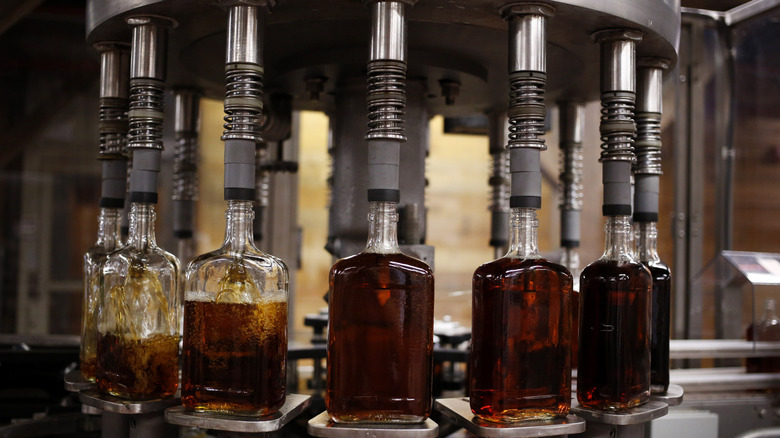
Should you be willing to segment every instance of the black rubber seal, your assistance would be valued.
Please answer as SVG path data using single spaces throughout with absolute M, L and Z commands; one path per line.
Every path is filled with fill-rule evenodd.
M 158 193 L 154 192 L 137 192 L 135 191 L 130 193 L 129 199 L 131 203 L 140 203 L 157 204 L 158 200 Z
M 632 213 L 632 209 L 630 204 L 609 204 L 602 206 L 602 214 L 605 216 L 630 216 Z
M 100 198 L 99 207 L 104 208 L 114 208 L 119 209 L 124 208 L 125 200 L 124 198 L 109 198 L 103 197 Z
M 240 200 L 255 201 L 255 189 L 241 188 L 224 188 L 224 200 Z
M 561 239 L 560 243 L 562 247 L 569 248 L 576 248 L 580 246 L 580 242 L 579 240 Z
M 489 244 L 489 246 L 496 247 L 502 247 L 507 245 L 507 240 L 503 239 L 490 239 Z
M 393 189 L 369 189 L 367 198 L 369 202 L 400 202 L 400 191 Z
M 650 212 L 635 212 L 632 219 L 636 222 L 658 222 L 658 216 L 659 216 L 657 212 L 652 213 Z
M 541 197 L 537 196 L 510 196 L 510 208 L 530 208 L 541 209 Z
M 174 237 L 178 239 L 183 239 L 192 238 L 193 236 L 193 231 L 191 230 L 174 230 L 173 233 Z

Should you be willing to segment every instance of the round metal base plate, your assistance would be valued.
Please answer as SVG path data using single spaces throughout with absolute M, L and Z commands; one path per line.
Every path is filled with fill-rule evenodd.
M 358 435 L 373 438 L 435 438 L 438 433 L 438 425 L 429 418 L 424 423 L 416 424 L 341 424 L 333 423 L 330 419 L 327 412 L 323 412 L 309 421 L 307 429 L 308 433 L 314 436 L 326 438 L 350 438 Z
M 166 399 L 161 399 L 141 401 L 135 401 L 122 399 L 114 396 L 102 394 L 95 388 L 82 391 L 79 395 L 80 399 L 83 404 L 97 408 L 107 412 L 132 415 L 137 414 L 143 414 L 161 412 L 167 408 L 182 403 L 178 397 Z
M 80 370 L 74 370 L 67 373 L 64 377 L 65 389 L 70 392 L 79 392 L 95 387 L 96 384 L 94 382 L 90 382 L 84 379 L 81 374 Z
M 651 394 L 651 401 L 656 401 L 663 402 L 670 406 L 677 406 L 682 404 L 684 391 L 680 385 L 670 384 L 666 393 L 662 394 Z
M 620 412 L 614 412 L 604 411 L 582 407 L 578 405 L 572 406 L 571 412 L 583 418 L 589 422 L 624 426 L 645 423 L 657 418 L 664 416 L 668 413 L 668 404 L 658 401 L 649 401 L 643 405 Z
M 494 438 L 513 438 L 536 437 L 556 436 L 583 433 L 587 424 L 583 419 L 575 415 L 569 415 L 563 419 L 540 421 L 530 421 L 508 424 L 492 423 L 477 418 L 471 411 L 468 398 L 437 399 L 434 404 L 434 409 L 468 431 L 479 437 Z
M 188 411 L 182 406 L 171 407 L 165 410 L 165 417 L 166 421 L 175 425 L 222 431 L 245 433 L 258 433 L 273 432 L 282 428 L 290 421 L 300 414 L 309 406 L 311 397 L 307 395 L 287 394 L 285 403 L 278 412 L 264 417 L 247 417 L 201 412 Z

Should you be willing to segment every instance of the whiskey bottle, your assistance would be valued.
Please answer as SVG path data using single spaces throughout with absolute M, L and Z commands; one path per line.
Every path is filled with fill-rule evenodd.
M 405 423 L 423 422 L 430 414 L 432 402 L 432 369 L 434 282 L 431 268 L 423 262 L 400 252 L 397 241 L 397 221 L 396 202 L 376 202 L 369 202 L 369 232 L 367 246 L 363 252 L 340 260 L 331 267 L 329 281 L 329 300 L 330 308 L 328 338 L 326 404 L 327 411 L 334 422 Z
M 538 251 L 536 210 L 530 208 L 513 208 L 511 212 L 509 252 L 503 257 L 479 267 L 473 276 L 472 347 L 470 359 L 470 406 L 475 415 L 485 420 L 497 422 L 550 419 L 565 416 L 569 411 L 571 400 L 571 344 L 572 276 L 564 267 L 543 259 Z

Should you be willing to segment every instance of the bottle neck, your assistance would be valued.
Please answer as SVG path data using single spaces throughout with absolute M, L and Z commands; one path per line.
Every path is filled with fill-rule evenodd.
M 634 224 L 635 230 L 635 235 L 638 260 L 644 262 L 660 262 L 660 258 L 657 249 L 657 222 L 637 222 Z
M 398 246 L 397 231 L 397 203 L 393 202 L 370 202 L 368 218 L 369 224 L 368 239 L 366 248 L 364 252 L 386 254 L 401 252 Z
M 257 252 L 254 242 L 253 235 L 253 227 L 254 213 L 252 201 L 240 200 L 229 200 L 225 216 L 226 218 L 226 224 L 225 239 L 223 244 L 223 248 L 230 251 L 241 252 L 250 249 Z
M 607 216 L 605 227 L 606 236 L 605 241 L 605 251 L 602 257 L 605 260 L 624 261 L 626 262 L 635 261 L 632 255 L 632 243 L 631 216 L 621 215 L 619 216 Z
M 512 208 L 510 215 L 510 223 L 509 248 L 507 253 L 507 257 L 526 259 L 536 259 L 541 258 L 538 247 L 538 236 L 537 232 L 538 226 L 538 221 L 535 209 L 527 208 Z
M 121 244 L 121 233 L 120 229 L 121 225 L 121 209 L 105 208 L 101 208 L 98 218 L 98 230 L 96 246 L 100 246 L 110 251 L 118 248 Z
M 153 204 L 145 203 L 132 203 L 129 218 L 130 225 L 128 239 L 128 245 L 138 249 L 144 250 L 150 247 L 156 246 L 155 231 L 154 225 L 156 217 L 155 208 Z

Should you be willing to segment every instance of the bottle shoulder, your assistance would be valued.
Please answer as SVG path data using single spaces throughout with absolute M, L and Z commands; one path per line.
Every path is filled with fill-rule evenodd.
M 180 267 L 178 258 L 174 255 L 156 246 L 151 246 L 143 250 L 127 245 L 108 253 L 104 265 L 106 271 L 114 271 L 130 265 L 134 263 L 141 263 L 148 267 L 152 267 L 158 270 L 171 270 L 178 274 Z
M 514 277 L 527 274 L 538 274 L 555 275 L 570 281 L 574 280 L 572 274 L 563 266 L 559 264 L 543 258 L 527 259 L 521 259 L 513 257 L 503 257 L 486 263 L 477 268 L 474 275 L 475 278 L 482 277 L 501 277 L 503 278 Z
M 287 265 L 279 258 L 259 251 L 255 252 L 248 251 L 242 252 L 234 252 L 218 249 L 195 257 L 189 262 L 186 271 L 209 270 L 237 263 L 243 266 L 259 271 L 265 271 L 282 272 L 287 276 L 288 270 Z
M 389 253 L 391 254 L 362 252 L 339 260 L 331 267 L 331 275 L 342 273 L 347 273 L 368 272 L 380 269 L 394 268 L 403 271 L 407 271 L 411 275 L 416 275 L 433 276 L 433 272 L 429 265 L 418 259 L 402 253 Z

